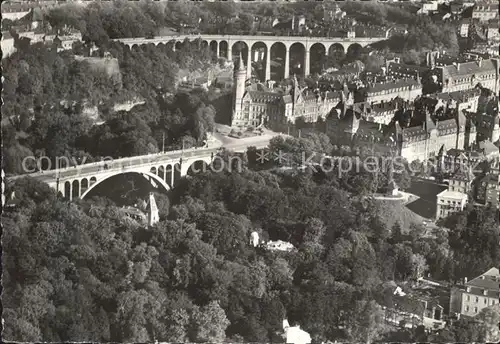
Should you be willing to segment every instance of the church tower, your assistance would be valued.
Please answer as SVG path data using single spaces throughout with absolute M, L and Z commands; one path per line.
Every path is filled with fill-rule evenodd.
M 153 193 L 149 193 L 149 201 L 147 206 L 148 216 L 148 225 L 151 226 L 155 225 L 159 220 L 159 212 L 156 203 Z
M 234 75 L 234 92 L 233 107 L 232 126 L 245 125 L 242 112 L 242 103 L 243 97 L 245 93 L 245 87 L 247 75 L 246 69 L 243 60 L 242 55 L 240 50 L 240 54 L 237 68 L 235 68 Z

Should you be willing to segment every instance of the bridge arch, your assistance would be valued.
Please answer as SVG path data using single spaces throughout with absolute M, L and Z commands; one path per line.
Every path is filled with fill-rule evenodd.
M 333 43 L 329 45 L 328 50 L 328 55 L 331 56 L 336 56 L 336 54 L 345 54 L 346 52 L 343 44 L 339 43 Z
M 324 66 L 327 54 L 326 47 L 323 43 L 319 42 L 312 44 L 310 48 L 310 73 L 313 74 L 319 74 L 324 70 Z
M 209 42 L 207 40 L 201 39 L 200 39 L 198 45 L 201 49 L 205 49 L 209 47 Z
M 284 78 L 285 72 L 285 67 L 287 64 L 286 60 L 287 56 L 287 52 L 288 48 L 284 43 L 280 42 L 274 42 L 270 47 L 270 74 L 271 80 L 279 81 Z
M 108 179 L 117 175 L 122 174 L 132 173 L 139 174 L 146 178 L 146 177 L 150 177 L 153 179 L 167 191 L 171 190 L 171 187 L 163 180 L 158 176 L 149 172 L 129 171 L 125 172 L 120 172 L 113 174 L 111 174 L 97 181 L 89 187 L 86 191 L 81 194 L 80 198 L 82 199 L 92 190 L 98 185 L 102 183 L 104 181 Z M 90 179 L 95 178 L 94 176 Z
M 229 45 L 227 41 L 225 40 L 223 40 L 218 43 L 219 49 L 219 56 L 222 57 L 222 56 L 228 58 L 228 49 Z
M 209 42 L 209 47 L 211 52 L 218 58 L 219 56 L 219 43 L 217 41 L 213 40 Z
M 83 178 L 80 182 L 80 191 L 81 189 L 80 193 L 82 194 L 86 192 L 85 191 L 89 188 L 89 180 L 87 178 Z
M 269 49 L 267 44 L 262 41 L 257 41 L 250 45 L 250 59 L 252 62 L 252 69 L 255 73 L 256 77 L 261 81 L 265 81 L 269 79 L 270 71 L 267 70 L 271 67 L 267 64 L 268 59 Z
M 346 57 L 350 58 L 351 59 L 358 59 L 363 50 L 363 48 L 360 44 L 356 43 L 353 43 L 349 45 L 346 51 Z
M 246 61 L 248 61 L 248 45 L 246 42 L 242 41 L 237 41 L 233 43 L 232 43 L 231 47 L 232 55 L 233 55 L 231 59 L 235 61 L 234 57 L 239 57 L 240 51 L 241 53 L 246 65 Z
M 207 171 L 210 169 L 210 165 L 212 162 L 212 157 L 207 157 L 203 158 L 199 158 L 195 160 L 191 160 L 186 162 L 186 163 L 181 165 L 181 169 L 180 174 L 182 176 L 191 175 L 195 174 L 193 172 L 197 173 L 205 171 Z
M 74 199 L 79 197 L 80 195 L 80 183 L 78 179 L 74 180 L 72 182 L 71 198 Z
M 301 42 L 294 42 L 290 47 L 289 60 L 290 60 L 289 64 L 290 68 L 289 71 L 290 75 L 298 74 L 299 75 L 304 75 L 306 71 L 305 65 L 306 53 L 306 49 L 305 45 Z
M 64 189 L 63 196 L 67 198 L 70 198 L 71 192 L 71 183 L 70 181 L 66 181 L 64 184 Z

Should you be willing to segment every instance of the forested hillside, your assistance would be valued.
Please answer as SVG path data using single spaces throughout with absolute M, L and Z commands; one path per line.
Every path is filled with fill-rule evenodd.
M 99 199 L 70 203 L 57 198 L 54 191 L 29 179 L 19 180 L 15 187 L 19 205 L 4 215 L 3 266 L 5 338 L 27 341 L 110 341 L 143 342 L 156 340 L 169 342 L 239 340 L 263 342 L 274 341 L 281 332 L 281 321 L 286 315 L 292 323 L 297 322 L 317 340 L 334 339 L 361 342 L 390 338 L 379 306 L 392 304 L 384 283 L 388 281 L 404 282 L 415 278 L 419 272 L 426 271 L 436 278 L 452 281 L 484 271 L 500 262 L 498 216 L 494 210 L 472 210 L 456 216 L 456 224 L 448 237 L 444 231 L 431 239 L 420 238 L 418 228 L 386 227 L 375 204 L 343 189 L 344 182 L 334 173 L 317 175 L 308 171 L 293 173 L 245 170 L 240 173 L 206 173 L 183 181 L 170 197 L 173 204 L 167 219 L 146 230 L 127 220 L 110 201 Z M 483 327 L 471 327 L 467 320 L 460 320 L 450 331 L 431 340 L 462 341 L 484 339 Z M 298 249 L 289 253 L 272 252 L 249 246 L 249 233 L 259 231 L 261 238 L 290 241 Z M 423 334 L 407 332 L 405 341 L 409 341 Z
M 181 93 L 173 95 L 179 69 L 195 71 L 206 67 L 215 62 L 211 53 L 195 42 L 183 42 L 181 49 L 164 51 L 159 48 L 145 46 L 140 49 L 129 50 L 117 42 L 97 52 L 97 59 L 107 51 L 118 61 L 119 73 L 106 74 L 99 68 L 92 68 L 86 59 L 76 59 L 71 52 L 58 53 L 53 49 L 40 43 L 27 46 L 2 61 L 4 70 L 2 124 L 5 169 L 6 173 L 23 173 L 22 162 L 26 156 L 48 156 L 54 162 L 55 157 L 67 156 L 90 162 L 105 156 L 120 157 L 153 153 L 161 150 L 164 136 L 166 149 L 181 147 L 183 139 L 185 147 L 196 145 L 205 139 L 206 132 L 213 130 L 215 109 L 207 103 L 203 103 L 198 96 Z M 126 112 L 112 112 L 113 105 L 138 97 L 146 103 L 135 108 L 133 114 Z M 85 114 L 85 109 L 95 107 L 105 124 L 97 126 L 95 119 Z

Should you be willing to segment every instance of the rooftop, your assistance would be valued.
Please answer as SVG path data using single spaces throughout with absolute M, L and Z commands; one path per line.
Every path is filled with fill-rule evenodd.
M 457 63 L 453 65 L 449 65 L 440 67 L 443 71 L 443 79 L 450 77 L 471 75 L 484 73 L 485 72 L 495 71 L 496 70 L 494 62 L 490 59 L 485 59 L 487 60 Z
M 468 158 L 481 158 L 485 156 L 481 153 L 476 151 L 468 151 L 459 149 L 451 148 L 453 149 L 449 149 L 446 153 L 446 155 L 456 157 L 463 155 Z
M 459 200 L 463 200 L 468 198 L 467 194 L 455 191 L 444 190 L 436 196 L 439 198 L 447 198 Z
M 419 86 L 421 87 L 420 83 L 417 80 L 410 78 L 406 79 L 402 79 L 390 81 L 382 83 L 378 83 L 369 85 L 366 89 L 367 93 L 371 93 L 380 92 L 386 90 L 391 90 L 403 87 L 415 87 Z
M 484 295 L 484 291 L 487 291 L 488 296 L 493 297 L 498 297 L 500 289 L 499 285 L 500 279 L 500 274 L 498 268 L 492 268 L 488 270 L 488 271 L 466 283 L 465 284 L 466 287 L 470 287 L 469 293 L 479 295 Z

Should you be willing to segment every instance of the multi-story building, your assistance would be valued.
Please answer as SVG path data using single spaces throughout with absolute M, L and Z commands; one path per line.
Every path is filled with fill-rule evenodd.
M 445 111 L 452 109 L 460 111 L 468 110 L 466 111 L 474 113 L 477 111 L 479 99 L 481 92 L 477 87 L 473 89 L 446 93 L 429 94 L 422 97 L 415 101 L 416 106 L 423 106 L 435 111 L 442 109 Z
M 451 149 L 445 152 L 444 148 L 439 152 L 437 161 L 438 169 L 443 172 L 449 172 L 454 171 L 458 168 L 462 168 L 463 170 L 471 168 L 474 172 L 479 168 L 480 164 L 487 159 L 483 153 L 473 150 Z
M 473 10 L 472 17 L 474 19 L 485 22 L 497 18 L 498 14 L 498 3 L 476 3 L 476 4 Z
M 467 194 L 472 190 L 472 183 L 474 179 L 474 175 L 470 169 L 466 165 L 456 167 L 455 171 L 449 176 L 448 181 L 448 190 L 451 191 Z
M 442 92 L 445 93 L 471 89 L 475 88 L 478 84 L 497 93 L 499 89 L 499 64 L 497 59 L 488 59 L 486 60 L 482 60 L 459 63 L 454 63 L 453 65 L 439 66 L 436 67 L 436 74 L 438 81 L 442 86 Z
M 475 113 L 474 118 L 475 124 L 477 128 L 477 142 L 488 140 L 494 143 L 498 142 L 500 138 L 500 117 L 497 109 L 496 113 L 492 112 Z
M 424 112 L 404 108 L 397 110 L 394 119 L 388 124 L 376 123 L 366 119 L 370 117 L 369 107 L 364 103 L 347 104 L 342 100 L 326 119 L 326 133 L 336 145 L 370 146 L 381 152 L 389 152 L 403 157 L 410 162 L 415 160 L 426 161 L 436 155 L 441 148 L 446 150 L 454 148 L 463 149 L 469 142 L 473 142 L 474 138 L 470 138 L 472 131 L 467 129 L 467 119 L 463 113 L 454 110 L 439 114 L 432 114 L 428 111 Z
M 446 93 L 439 93 L 435 95 L 436 98 L 441 100 L 446 103 L 448 109 L 454 108 L 460 111 L 466 110 L 473 113 L 477 111 L 480 94 L 481 93 L 479 89 L 475 88 L 476 89 L 471 89 L 462 91 L 458 91 Z
M 396 98 L 400 98 L 404 100 L 412 101 L 422 94 L 422 84 L 420 83 L 420 79 L 417 75 L 416 79 L 410 78 L 399 79 L 376 83 L 369 83 L 365 90 L 365 101 L 368 103 L 380 103 L 383 101 L 389 101 Z
M 471 19 L 462 19 L 459 26 L 459 34 L 460 36 L 465 38 L 468 37 L 469 32 L 470 20 Z
M 466 316 L 473 317 L 480 313 L 482 309 L 499 303 L 500 290 L 499 286 L 500 282 L 500 274 L 498 268 L 492 268 L 481 275 L 469 281 L 465 277 L 464 284 L 453 288 L 451 292 L 450 305 L 450 315 L 454 315 L 460 317 L 461 315 Z
M 401 155 L 410 162 L 415 160 L 424 161 L 434 157 L 444 145 L 445 150 L 454 148 L 461 149 L 466 148 L 466 144 L 471 142 L 471 130 L 467 130 L 467 119 L 462 112 L 454 111 L 449 111 L 440 115 L 432 114 L 428 111 L 417 111 L 410 109 L 402 113 L 398 121 L 401 129 Z
M 274 130 L 279 131 L 286 131 L 288 126 L 295 123 L 296 119 L 300 117 L 306 122 L 315 122 L 320 118 L 325 118 L 332 108 L 336 106 L 341 98 L 334 92 L 308 92 L 300 87 L 295 77 L 291 88 L 283 93 L 275 91 L 271 91 L 261 84 L 256 88 L 252 85 L 246 87 L 247 76 L 245 67 L 240 56 L 240 62 L 234 73 L 234 83 L 233 106 L 232 126 L 237 127 L 259 126 L 266 124 Z
M 395 114 L 402 105 L 404 101 L 401 99 L 397 98 L 387 102 L 383 101 L 379 103 L 371 105 L 367 108 L 367 112 L 364 117 L 368 121 L 376 123 L 381 123 L 387 125 L 393 120 Z
M 396 126 L 392 125 L 386 125 L 369 121 L 363 118 L 365 111 L 366 103 L 356 104 L 350 104 L 344 100 L 336 106 L 336 108 L 332 110 L 326 121 L 326 133 L 330 138 L 332 143 L 339 146 L 346 145 L 359 148 L 362 147 L 368 148 L 380 154 L 399 154 L 398 140 Z
M 468 197 L 466 193 L 455 191 L 445 190 L 440 193 L 437 196 L 436 215 L 436 219 L 444 218 L 448 216 L 449 214 L 462 211 L 465 207 L 468 201 Z
M 488 24 L 486 28 L 486 32 L 487 40 L 490 42 L 495 42 L 499 40 L 500 40 L 499 24 L 498 21 L 496 21 Z
M 398 78 L 411 78 L 416 79 L 419 77 L 424 77 L 425 74 L 429 72 L 430 68 L 428 67 L 415 65 L 411 65 L 400 63 L 400 58 L 394 58 L 396 59 L 386 61 L 386 74 L 393 77 Z
M 476 199 L 478 203 L 486 205 L 491 205 L 497 208 L 499 204 L 500 186 L 500 178 L 499 174 L 495 173 L 488 173 L 478 181 L 476 188 Z
M 421 3 L 422 7 L 421 8 L 417 13 L 418 14 L 427 14 L 436 12 L 438 9 L 438 2 L 436 1 L 426 1 Z

